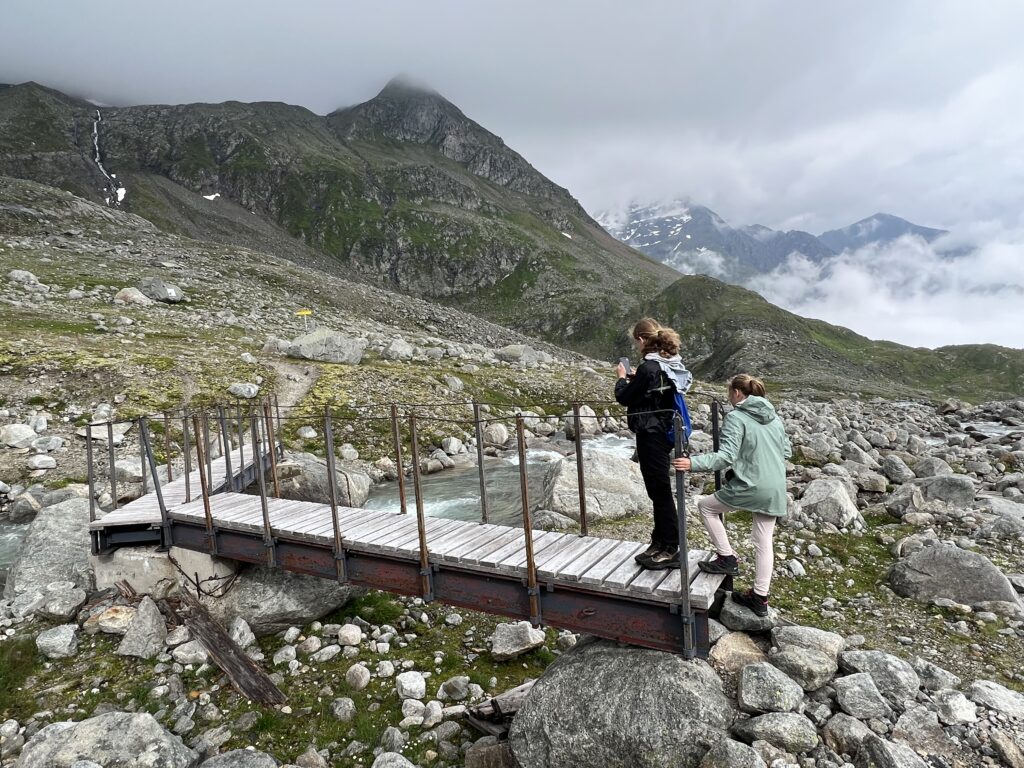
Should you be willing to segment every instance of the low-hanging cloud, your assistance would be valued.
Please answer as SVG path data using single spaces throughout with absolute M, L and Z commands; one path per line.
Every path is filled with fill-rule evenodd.
M 945 237 L 931 243 L 913 235 L 847 252 L 821 264 L 795 253 L 773 272 L 752 280 L 749 286 L 771 301 L 791 311 L 846 327 L 871 338 L 927 347 L 986 342 L 1014 348 L 1024 347 L 1024 231 L 991 233 L 990 228 L 982 225 L 977 233 Z M 971 243 L 971 235 L 987 234 L 983 241 Z

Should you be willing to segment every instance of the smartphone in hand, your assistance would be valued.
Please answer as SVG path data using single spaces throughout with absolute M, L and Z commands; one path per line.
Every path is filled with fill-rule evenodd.
M 628 357 L 619 357 L 619 363 L 624 367 L 626 375 L 628 376 L 632 375 L 632 371 L 630 361 Z

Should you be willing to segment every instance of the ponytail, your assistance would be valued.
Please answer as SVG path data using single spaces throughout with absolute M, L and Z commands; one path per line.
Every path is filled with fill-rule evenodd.
M 673 329 L 662 326 L 652 318 L 643 318 L 635 324 L 632 333 L 633 338 L 642 343 L 641 351 L 646 355 L 655 352 L 666 358 L 679 354 L 681 343 L 679 335 Z
M 729 387 L 741 393 L 745 396 L 755 396 L 764 397 L 766 394 L 765 385 L 760 379 L 753 377 L 748 374 L 739 374 L 730 381 Z

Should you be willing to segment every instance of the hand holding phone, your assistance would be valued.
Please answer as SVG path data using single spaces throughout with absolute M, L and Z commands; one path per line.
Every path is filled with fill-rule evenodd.
M 632 375 L 632 371 L 629 359 L 628 357 L 620 357 L 619 360 L 618 367 L 620 371 L 620 376 L 624 376 L 627 377 Z

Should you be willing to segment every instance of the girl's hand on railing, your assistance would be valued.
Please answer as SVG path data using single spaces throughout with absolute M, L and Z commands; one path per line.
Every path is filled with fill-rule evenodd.
M 671 464 L 676 470 L 683 471 L 689 471 L 691 468 L 691 459 L 684 457 L 672 459 Z

